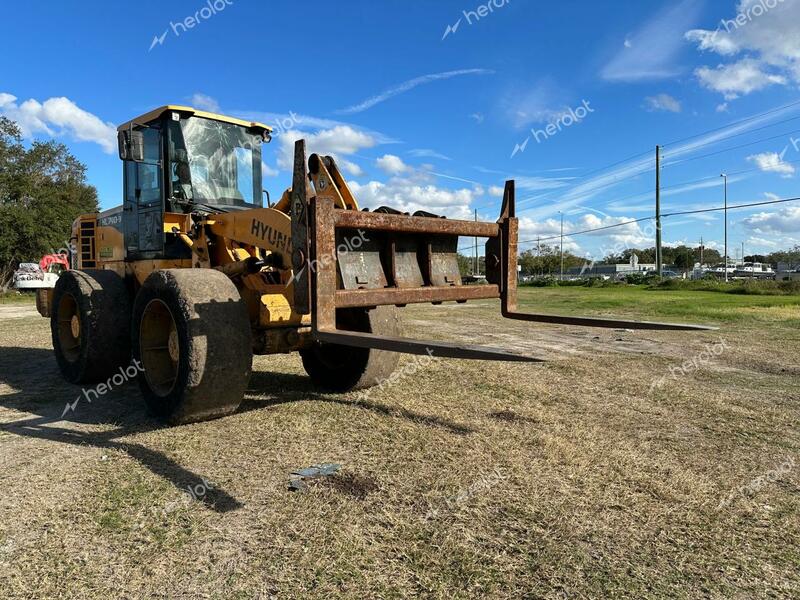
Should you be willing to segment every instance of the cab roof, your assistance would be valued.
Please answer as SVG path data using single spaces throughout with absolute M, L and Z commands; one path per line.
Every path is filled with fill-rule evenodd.
M 260 129 L 271 132 L 272 128 L 266 125 L 256 122 L 247 121 L 228 116 L 196 109 L 191 107 L 179 105 L 165 105 L 142 115 L 124 123 L 118 127 L 118 131 L 126 129 L 133 125 L 146 123 L 160 117 L 166 112 L 172 111 L 204 118 L 233 124 L 241 126 Z

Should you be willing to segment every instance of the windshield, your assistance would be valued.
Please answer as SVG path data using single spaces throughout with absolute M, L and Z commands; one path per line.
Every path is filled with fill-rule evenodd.
M 172 198 L 214 205 L 229 205 L 234 206 L 261 205 L 262 184 L 261 177 L 261 136 L 250 133 L 242 126 L 196 117 L 192 117 L 170 122 L 170 172 L 172 176 Z

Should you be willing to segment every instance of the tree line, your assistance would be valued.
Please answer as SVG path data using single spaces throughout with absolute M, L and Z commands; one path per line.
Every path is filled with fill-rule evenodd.
M 98 211 L 97 190 L 86 182 L 86 166 L 76 159 L 63 144 L 52 141 L 43 142 L 35 141 L 28 146 L 23 144 L 21 130 L 15 122 L 5 117 L 0 117 L 0 291 L 5 291 L 10 284 L 13 273 L 20 262 L 38 262 L 42 256 L 64 247 L 69 243 L 72 221 L 81 214 Z
M 684 271 L 690 271 L 697 262 L 708 265 L 722 264 L 723 260 L 722 255 L 719 251 L 706 247 L 679 246 L 662 248 L 663 264 Z M 561 268 L 561 257 L 559 245 L 548 246 L 543 244 L 537 249 L 528 249 L 519 254 L 518 261 L 523 275 L 549 275 L 559 273 Z M 638 258 L 640 264 L 656 264 L 656 251 L 654 246 L 649 248 L 630 248 L 618 253 L 609 254 L 593 264 L 629 264 L 634 253 Z M 746 255 L 743 259 L 747 262 L 759 262 L 775 266 L 780 262 L 792 264 L 800 264 L 800 246 L 795 246 L 792 250 L 778 251 L 765 255 Z M 582 267 L 593 262 L 592 259 L 579 256 L 565 249 L 564 254 L 564 272 L 573 267 Z M 458 254 L 458 260 L 462 275 L 474 274 L 475 266 L 474 257 Z M 479 256 L 479 273 L 485 273 L 484 258 Z

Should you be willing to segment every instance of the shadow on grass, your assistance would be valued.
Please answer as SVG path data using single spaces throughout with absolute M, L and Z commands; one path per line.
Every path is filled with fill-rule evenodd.
M 164 424 L 148 414 L 136 383 L 130 380 L 88 403 L 81 387 L 63 381 L 51 349 L 7 347 L 0 349 L 0 382 L 12 388 L 13 393 L 0 396 L 0 405 L 40 416 L 0 424 L 0 430 L 11 434 L 75 445 L 122 451 L 153 473 L 181 490 L 202 482 L 204 477 L 187 469 L 164 454 L 140 444 L 119 440 L 128 436 L 166 428 Z M 459 435 L 465 435 L 475 431 L 467 427 L 441 418 L 424 415 L 363 399 L 350 400 L 317 392 L 308 378 L 290 374 L 253 372 L 247 395 L 238 414 L 291 402 L 315 401 L 333 403 L 393 418 L 402 418 L 425 426 L 442 428 Z M 241 508 L 242 504 L 222 489 L 216 487 L 197 499 L 211 509 L 223 513 Z M 111 425 L 112 429 L 100 432 L 85 432 L 58 425 L 60 423 L 73 423 L 85 425 Z M 64 413 L 67 405 L 79 398 L 75 408 Z M 275 397 L 263 400 L 264 390 Z M 257 394 L 263 399 L 251 399 Z
M 147 414 L 136 383 L 131 381 L 111 390 L 90 403 L 82 395 L 82 388 L 66 383 L 61 377 L 52 350 L 28 348 L 0 348 L 0 382 L 9 385 L 16 392 L 0 397 L 0 402 L 4 407 L 34 413 L 42 416 L 0 424 L 0 430 L 11 434 L 75 445 L 122 451 L 152 472 L 181 490 L 203 482 L 202 476 L 187 469 L 162 453 L 140 444 L 120 441 L 123 437 L 164 428 L 163 424 Z M 241 503 L 222 489 L 216 487 L 197 499 L 211 509 L 221 513 L 232 511 L 242 507 Z M 55 425 L 59 423 L 75 423 L 87 425 L 113 425 L 113 429 L 100 432 L 86 432 Z M 62 416 L 67 403 L 71 403 L 77 398 L 82 399 L 73 410 Z
M 265 391 L 274 397 L 267 399 L 257 399 L 246 401 L 243 405 L 244 410 L 251 410 L 255 407 L 268 407 L 282 404 L 309 401 L 325 402 L 369 411 L 382 416 L 393 418 L 400 418 L 429 427 L 441 428 L 458 435 L 466 435 L 477 431 L 469 427 L 439 417 L 422 414 L 402 408 L 394 407 L 368 399 L 327 394 L 314 387 L 308 377 L 291 374 L 263 372 L 253 372 L 247 394 L 264 395 Z

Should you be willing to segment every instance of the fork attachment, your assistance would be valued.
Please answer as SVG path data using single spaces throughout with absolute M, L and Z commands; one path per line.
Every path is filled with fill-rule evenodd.
M 542 360 L 494 348 L 383 336 L 336 329 L 336 314 L 339 309 L 393 305 L 400 307 L 414 303 L 463 302 L 480 299 L 500 299 L 503 317 L 518 320 L 599 327 L 670 330 L 708 330 L 703 326 L 518 313 L 517 307 L 517 265 L 518 221 L 514 213 L 514 181 L 506 182 L 502 213 L 496 223 L 444 219 L 427 213 L 403 214 L 385 207 L 372 212 L 359 210 L 332 158 L 312 155 L 310 175 L 316 194 L 303 206 L 306 182 L 299 175 L 305 152 L 303 143 L 298 141 L 296 164 L 292 219 L 299 217 L 303 222 L 293 226 L 294 267 L 303 266 L 311 280 L 295 287 L 295 305 L 312 314 L 312 337 L 321 342 L 432 356 L 492 360 L 538 362 Z M 460 277 L 457 256 L 458 236 L 488 238 L 486 245 L 487 284 L 465 285 Z

